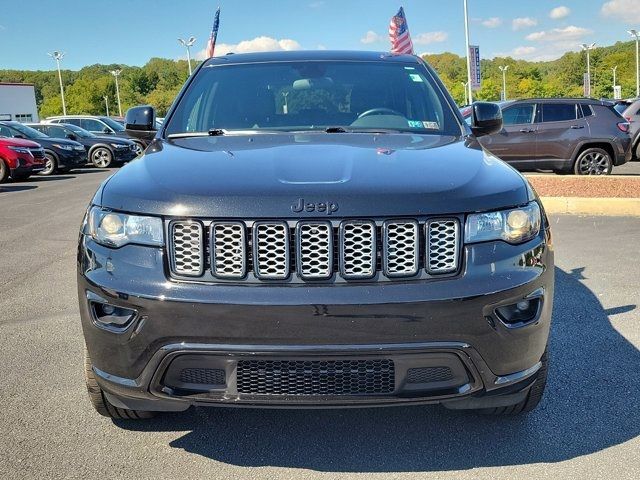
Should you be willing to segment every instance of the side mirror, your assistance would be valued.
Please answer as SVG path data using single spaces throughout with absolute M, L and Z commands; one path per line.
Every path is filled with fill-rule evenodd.
M 102 132 L 105 134 L 109 135 L 113 133 L 111 129 L 109 127 L 105 127 Z
M 132 137 L 148 140 L 152 140 L 156 133 L 156 118 L 155 109 L 149 105 L 131 107 L 126 113 L 125 120 L 125 129 Z
M 475 137 L 479 137 L 499 132 L 502 128 L 503 124 L 502 113 L 498 104 L 487 102 L 476 102 L 472 104 L 471 125 L 471 129 Z
M 75 134 L 71 133 L 67 133 L 66 136 L 66 138 L 70 140 L 75 141 L 77 140 L 77 136 Z

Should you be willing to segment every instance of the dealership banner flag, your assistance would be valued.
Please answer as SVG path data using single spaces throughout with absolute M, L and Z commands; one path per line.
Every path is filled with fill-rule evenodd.
M 397 14 L 391 18 L 389 29 L 389 37 L 391 44 L 391 52 L 399 54 L 413 54 L 413 46 L 409 31 L 405 13 L 403 7 L 400 8 Z
M 206 58 L 210 58 L 214 56 L 215 46 L 219 27 L 220 11 L 219 6 L 215 15 L 212 29 L 206 49 Z
M 471 87 L 473 90 L 477 90 L 481 88 L 481 80 L 480 57 L 479 46 L 475 45 L 469 45 L 469 52 L 471 72 Z

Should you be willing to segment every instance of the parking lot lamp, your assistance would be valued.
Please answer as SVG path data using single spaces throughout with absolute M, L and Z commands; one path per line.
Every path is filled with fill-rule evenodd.
M 507 100 L 506 81 L 506 72 L 509 66 L 507 65 L 505 66 L 499 66 L 500 71 L 502 72 L 503 82 L 502 100 L 505 101 Z
M 470 104 L 468 102 L 468 95 L 467 88 L 468 82 L 461 82 L 462 85 L 464 90 L 464 104 L 466 105 Z
M 613 87 L 615 91 L 616 81 L 616 77 L 617 65 L 613 67 L 612 66 L 613 78 Z
M 588 83 L 586 91 L 587 95 L 585 96 L 590 97 L 591 95 L 591 85 L 590 62 L 590 50 L 595 49 L 595 42 L 590 44 L 580 44 L 580 47 L 586 52 L 587 60 L 587 81 Z
M 56 61 L 59 79 L 60 88 L 61 94 L 61 98 L 63 111 L 63 115 L 66 115 L 66 107 L 64 94 L 64 90 L 62 81 L 61 74 L 60 62 L 64 56 L 64 53 L 56 51 L 47 54 L 50 56 Z
M 627 31 L 631 36 L 635 38 L 636 48 L 636 97 L 640 97 L 640 52 L 639 48 L 640 32 L 634 29 Z
M 471 63 L 469 47 L 470 47 L 469 33 L 468 8 L 467 4 L 467 0 L 463 0 L 464 19 L 465 33 L 466 50 L 467 64 L 467 84 L 466 89 L 468 97 L 468 104 L 472 104 L 472 96 L 471 67 Z
M 196 39 L 194 36 L 190 36 L 187 40 L 181 39 L 183 38 L 178 38 L 178 41 L 186 48 L 187 52 L 188 68 L 189 72 L 189 76 L 191 76 L 192 72 L 191 60 L 190 51 L 190 47 L 194 45 Z
M 109 111 L 108 96 L 105 96 L 103 97 L 105 102 L 106 108 L 106 115 L 109 116 Z
M 121 69 L 116 69 L 118 70 L 113 70 L 109 72 L 115 77 L 116 92 L 117 96 L 117 97 L 119 116 L 122 117 L 122 113 L 120 97 L 119 90 L 118 78 L 122 71 Z

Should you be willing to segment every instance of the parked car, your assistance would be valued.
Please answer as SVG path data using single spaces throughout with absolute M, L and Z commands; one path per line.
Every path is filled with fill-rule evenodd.
M 87 155 L 84 146 L 80 143 L 63 138 L 56 138 L 50 137 L 34 129 L 16 121 L 2 121 L 0 124 L 0 135 L 5 137 L 24 138 L 35 141 L 43 147 L 45 156 L 45 168 L 39 173 L 43 175 L 50 175 L 58 171 L 65 172 L 71 169 L 84 166 L 87 162 Z
M 640 160 L 640 98 L 635 100 L 631 101 L 621 113 L 624 118 L 630 123 L 630 133 L 632 140 L 632 152 L 634 160 Z
M 492 153 L 520 170 L 550 170 L 560 173 L 574 173 L 580 175 L 603 175 L 610 174 L 613 167 L 624 164 L 631 159 L 629 128 L 629 124 L 614 108 L 613 103 L 590 99 L 527 99 L 501 103 L 504 125 L 501 131 L 481 138 L 481 144 Z
M 26 124 L 29 126 L 51 137 L 65 138 L 76 141 L 84 145 L 88 156 L 88 160 L 95 166 L 99 168 L 106 168 L 115 164 L 121 164 L 131 160 L 137 157 L 137 148 L 134 142 L 121 138 L 109 136 L 98 136 L 81 128 L 71 124 Z
M 78 115 L 69 115 L 63 116 L 48 117 L 44 123 L 59 123 L 72 124 L 80 127 L 96 135 L 104 136 L 105 135 L 129 139 L 135 143 L 137 147 L 137 154 L 139 155 L 143 152 L 147 145 L 145 141 L 133 136 L 126 132 L 123 125 L 110 117 L 104 116 Z
M 124 166 L 99 188 L 92 200 L 79 237 L 77 278 L 81 321 L 86 342 L 85 382 L 95 409 L 102 415 L 124 419 L 147 418 L 155 411 L 180 411 L 192 405 L 331 407 L 441 403 L 450 408 L 471 408 L 502 415 L 529 411 L 540 402 L 547 375 L 547 348 L 554 289 L 553 249 L 544 208 L 529 184 L 517 171 L 474 145 L 475 139 L 501 129 L 501 112 L 496 104 L 475 103 L 471 127 L 467 126 L 433 69 L 417 56 L 370 52 L 301 51 L 228 55 L 205 60 L 189 79 L 160 131 L 155 133 L 155 112 L 149 105 L 128 110 L 126 128 L 156 136 L 141 158 Z M 285 109 L 283 92 L 289 92 Z
M 23 180 L 27 179 L 34 173 L 41 171 L 45 168 L 45 160 L 44 151 L 38 143 L 28 140 L 16 138 L 9 138 L 2 136 L 2 126 L 0 126 L 0 183 L 4 182 L 10 177 L 14 180 Z

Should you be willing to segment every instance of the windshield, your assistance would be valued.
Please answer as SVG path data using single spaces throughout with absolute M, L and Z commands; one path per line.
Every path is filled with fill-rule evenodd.
M 194 132 L 207 132 L 212 129 L 235 130 L 295 131 L 324 130 L 330 127 L 342 127 L 347 131 L 365 131 L 388 130 L 404 132 L 460 135 L 461 129 L 451 109 L 428 71 L 419 65 L 387 62 L 305 61 L 301 62 L 277 62 L 204 67 L 198 74 L 169 120 L 165 134 L 170 135 Z
M 627 104 L 617 103 L 619 104 L 614 105 L 614 109 L 620 113 L 622 113 L 627 109 L 629 105 Z
M 47 138 L 47 135 L 39 131 L 25 125 L 17 123 L 12 123 L 9 127 L 17 131 L 23 135 L 28 138 Z
M 114 131 L 119 132 L 124 131 L 125 129 L 123 125 L 112 119 L 107 117 L 102 117 L 101 120 L 112 128 Z
M 97 136 L 92 133 L 75 125 L 71 124 L 66 124 L 65 123 L 64 128 L 72 132 L 77 136 L 81 138 L 94 138 Z

